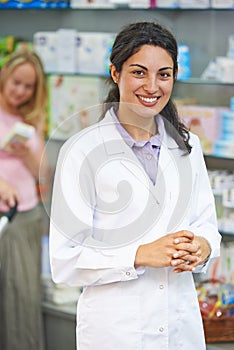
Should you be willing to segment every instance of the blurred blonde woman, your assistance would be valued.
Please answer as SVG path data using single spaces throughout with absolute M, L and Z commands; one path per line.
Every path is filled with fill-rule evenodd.
M 6 350 L 43 350 L 43 342 L 40 305 L 40 271 L 42 222 L 36 187 L 40 171 L 46 172 L 47 164 L 41 164 L 44 148 L 43 128 L 47 101 L 46 81 L 42 64 L 38 56 L 33 51 L 23 50 L 12 54 L 1 71 L 0 80 L 0 144 L 17 122 L 22 122 L 34 127 L 34 133 L 28 140 L 13 142 L 9 142 L 7 147 L 1 146 L 0 151 L 0 217 L 13 206 L 17 203 L 17 214 L 4 233 L 0 241 L 0 316 L 1 320 L 0 335 L 0 348 Z

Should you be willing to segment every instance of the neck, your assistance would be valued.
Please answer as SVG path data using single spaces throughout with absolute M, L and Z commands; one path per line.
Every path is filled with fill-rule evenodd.
M 128 118 L 125 118 L 122 113 L 117 113 L 119 121 L 122 125 L 135 141 L 148 141 L 151 137 L 157 133 L 157 126 L 154 117 L 150 118 L 146 118 L 135 115 L 131 118 L 128 112 Z

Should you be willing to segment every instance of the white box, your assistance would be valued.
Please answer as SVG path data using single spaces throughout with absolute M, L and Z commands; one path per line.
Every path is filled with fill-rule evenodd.
M 176 0 L 156 0 L 156 7 L 161 8 L 177 8 L 178 6 L 178 1 Z
M 34 35 L 33 40 L 35 52 L 38 54 L 41 59 L 46 73 L 56 72 L 58 71 L 57 58 L 57 33 L 55 32 L 45 31 L 43 32 L 36 32 Z
M 57 48 L 58 68 L 58 72 L 65 73 L 75 73 L 76 71 L 76 37 L 77 33 L 76 30 L 70 29 L 61 29 L 57 30 Z
M 113 42 L 116 35 L 112 33 L 82 32 L 78 32 L 76 40 L 76 67 L 77 73 L 84 74 L 88 74 L 109 75 L 109 66 L 110 62 L 109 59 Z
M 129 0 L 129 7 L 132 8 L 141 8 L 139 9 L 146 8 L 155 8 L 156 4 L 155 5 L 155 1 L 151 0 Z
M 210 1 L 208 0 L 177 0 L 180 8 L 209 8 L 210 6 Z
M 91 2 L 87 0 L 71 0 L 70 3 L 70 7 L 73 8 L 114 8 L 115 6 L 111 0 L 92 0 L 92 2 Z
M 211 7 L 214 8 L 233 8 L 234 6 L 234 0 L 211 0 Z
M 25 142 L 26 141 L 32 137 L 35 131 L 35 128 L 32 126 L 31 125 L 20 122 L 18 122 L 14 124 L 9 133 L 4 137 L 1 143 L 1 148 L 8 150 L 10 146 L 10 144 L 15 143 L 21 142 Z

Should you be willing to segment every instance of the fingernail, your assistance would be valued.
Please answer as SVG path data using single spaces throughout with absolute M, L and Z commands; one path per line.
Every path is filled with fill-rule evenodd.
M 177 244 L 180 242 L 178 238 L 176 238 L 175 240 L 174 238 L 174 243 Z
M 174 253 L 173 256 L 174 258 L 178 258 L 179 256 L 179 254 L 178 253 Z

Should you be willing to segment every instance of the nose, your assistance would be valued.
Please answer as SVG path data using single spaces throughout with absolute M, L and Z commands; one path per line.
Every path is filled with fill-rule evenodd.
M 17 90 L 18 95 L 24 95 L 26 90 L 26 89 L 23 84 L 19 84 L 21 85 L 18 85 Z
M 151 94 L 155 94 L 159 89 L 157 77 L 154 75 L 148 77 L 147 78 L 144 85 L 144 89 L 147 93 Z

